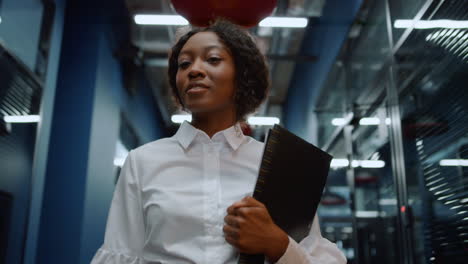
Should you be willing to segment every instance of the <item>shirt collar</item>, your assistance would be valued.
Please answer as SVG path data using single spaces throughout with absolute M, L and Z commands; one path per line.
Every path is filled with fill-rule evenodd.
M 199 133 L 201 133 L 207 136 L 206 133 L 194 127 L 188 122 L 184 121 L 180 126 L 175 136 L 175 137 L 179 142 L 184 149 L 187 149 L 194 140 Z M 242 132 L 239 122 L 234 125 L 222 131 L 217 132 L 212 139 L 215 139 L 220 136 L 217 134 L 222 134 L 230 146 L 235 150 L 240 146 L 243 141 L 245 137 Z

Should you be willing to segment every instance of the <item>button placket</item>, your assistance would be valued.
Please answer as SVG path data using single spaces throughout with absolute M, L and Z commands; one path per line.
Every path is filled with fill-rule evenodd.
M 217 231 L 217 219 L 218 199 L 217 195 L 218 191 L 219 165 L 219 160 L 214 144 L 205 144 L 204 149 L 205 171 L 204 183 L 205 187 L 205 207 L 206 211 L 205 214 L 206 218 L 205 219 L 207 227 L 207 231 L 208 235 L 212 236 L 216 236 L 219 231 Z
M 222 199 L 221 194 L 222 196 L 221 181 L 221 170 L 220 166 L 221 160 L 222 144 L 218 143 L 215 148 L 216 154 L 217 173 L 216 174 L 216 185 L 217 191 L 213 193 L 216 197 L 216 209 L 215 224 L 218 235 L 218 238 L 223 236 L 222 227 L 222 223 L 224 222 L 224 218 L 222 215 L 221 211 L 224 211 L 221 207 L 221 203 Z

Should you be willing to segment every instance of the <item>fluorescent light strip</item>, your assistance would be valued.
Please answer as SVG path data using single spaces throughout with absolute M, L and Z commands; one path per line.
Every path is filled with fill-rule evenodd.
M 379 125 L 380 123 L 380 119 L 376 117 L 369 117 L 367 118 L 362 118 L 359 120 L 359 124 L 362 125 Z M 337 126 L 341 126 L 347 123 L 345 118 L 333 118 L 331 121 L 332 125 Z M 389 125 L 391 122 L 390 118 L 385 118 L 385 124 Z
M 114 166 L 121 167 L 122 167 L 124 163 L 126 158 L 114 158 Z
M 250 117 L 247 122 L 251 125 L 270 125 L 279 124 L 280 122 L 279 118 L 273 117 Z M 191 115 L 172 115 L 171 120 L 172 122 L 177 123 L 182 123 L 185 121 L 191 122 L 192 118 Z
M 141 25 L 175 25 L 179 26 L 188 25 L 189 23 L 186 19 L 179 15 L 148 15 L 138 14 L 134 16 L 134 20 L 136 24 Z
M 279 118 L 273 117 L 249 117 L 248 119 L 248 123 L 251 125 L 270 125 L 279 124 L 280 122 Z
M 364 118 L 360 119 L 359 124 L 362 125 L 379 125 L 380 123 L 380 119 L 375 117 L 371 117 L 373 118 Z M 386 124 L 389 125 L 391 123 L 390 118 L 386 118 L 385 121 Z
M 189 23 L 185 18 L 179 15 L 166 15 L 144 14 L 136 14 L 134 18 L 135 23 L 139 25 L 174 25 L 179 26 L 188 25 Z M 307 18 L 291 17 L 268 17 L 264 19 L 259 23 L 259 27 L 274 27 L 297 28 L 303 28 L 307 26 L 308 22 Z
M 381 160 L 363 160 L 359 161 L 359 166 L 363 168 L 381 168 L 385 167 L 385 162 Z
M 174 123 L 183 123 L 185 121 L 191 122 L 192 119 L 191 115 L 172 115 L 171 120 Z
M 379 125 L 380 123 L 380 119 L 378 118 L 363 118 L 359 120 L 359 124 L 362 125 Z
M 259 27 L 274 27 L 293 28 L 303 28 L 307 26 L 308 22 L 309 21 L 305 18 L 287 17 L 268 17 L 259 22 Z
M 395 28 L 409 28 L 413 27 L 416 29 L 420 29 L 443 28 L 453 28 L 451 29 L 460 28 L 468 28 L 468 21 L 458 20 L 423 20 L 416 21 L 412 20 L 407 20 L 401 19 L 399 20 L 395 20 L 394 25 Z
M 349 166 L 349 163 L 348 159 L 332 159 L 330 166 L 334 168 L 342 167 L 346 167 Z
M 385 167 L 385 162 L 381 160 L 354 160 L 351 162 L 351 166 L 357 168 L 355 167 L 370 168 L 381 168 Z M 345 167 L 349 166 L 349 161 L 346 159 L 332 159 L 330 166 L 330 167 L 335 168 Z
M 332 125 L 337 126 L 341 126 L 346 124 L 346 119 L 344 118 L 333 118 L 331 121 Z
M 38 115 L 24 115 L 20 116 L 4 116 L 4 121 L 8 123 L 36 123 L 40 121 L 40 116 Z
M 374 218 L 379 216 L 379 212 L 377 211 L 356 211 L 356 217 L 365 218 Z
M 440 160 L 439 165 L 442 166 L 468 166 L 468 159 L 442 159 L 444 160 Z

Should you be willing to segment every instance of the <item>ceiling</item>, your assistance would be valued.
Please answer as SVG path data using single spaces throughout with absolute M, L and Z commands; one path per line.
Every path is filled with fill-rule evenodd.
M 283 105 L 285 101 L 291 77 L 295 68 L 295 63 L 303 61 L 313 61 L 317 57 L 306 57 L 298 55 L 302 43 L 305 30 L 304 28 L 264 28 L 254 27 L 249 30 L 256 38 L 258 46 L 268 59 L 272 81 L 272 85 L 269 97 L 259 110 L 258 115 L 274 116 L 281 118 Z M 136 48 L 136 59 L 143 64 L 146 77 L 150 84 L 154 96 L 166 126 L 170 127 L 172 123 L 170 119 L 171 115 L 177 112 L 172 100 L 166 75 L 167 69 L 167 53 L 174 42 L 174 37 L 178 26 L 148 26 L 138 25 L 132 22 L 131 27 L 131 42 Z M 321 15 L 325 0 L 278 0 L 273 16 L 309 17 L 307 18 L 317 17 Z M 126 0 L 126 6 L 132 18 L 136 14 L 176 14 L 169 0 Z

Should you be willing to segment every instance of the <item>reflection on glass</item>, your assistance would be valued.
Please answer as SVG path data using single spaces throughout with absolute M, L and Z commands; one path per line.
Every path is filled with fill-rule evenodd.
M 359 249 L 359 261 L 362 263 L 397 263 L 399 258 L 398 254 L 397 237 L 397 199 L 395 191 L 396 186 L 393 175 L 390 148 L 387 119 L 384 105 L 377 109 L 373 115 L 375 119 L 367 120 L 361 125 L 357 126 L 353 132 L 353 151 L 354 159 L 361 161 L 361 166 L 356 166 L 354 170 L 355 180 L 355 193 L 356 215 L 358 227 Z
M 423 87 L 421 83 L 414 90 L 411 97 L 407 97 L 402 104 L 402 108 L 407 110 L 403 120 L 403 126 L 405 149 L 407 156 L 406 162 L 408 179 L 408 189 L 409 199 L 415 202 L 414 206 L 415 218 L 415 240 L 420 258 L 426 261 L 432 259 L 442 262 L 459 260 L 466 259 L 467 238 L 461 231 L 468 223 L 468 200 L 464 200 L 468 195 L 468 175 L 466 167 L 468 155 L 468 93 L 466 89 L 468 65 L 461 66 L 454 64 L 446 70 L 451 72 L 451 78 L 437 85 L 434 92 L 428 93 L 421 90 Z M 418 105 L 414 106 L 413 100 L 418 100 Z M 427 78 L 431 79 L 435 76 L 428 75 Z
M 415 17 L 426 2 L 426 0 L 414 0 L 410 1 L 400 0 L 392 0 L 388 1 L 391 20 L 391 25 L 395 25 L 396 20 L 407 19 L 412 19 Z M 397 43 L 400 38 L 404 32 L 405 28 L 396 27 L 392 27 L 393 33 L 393 37 L 394 43 Z
M 415 255 L 417 263 L 465 263 L 468 256 L 468 236 L 465 231 L 468 225 L 468 175 L 465 163 L 468 157 L 468 91 L 466 87 L 468 80 L 468 62 L 467 29 L 434 28 L 414 30 L 397 54 L 397 81 L 400 91 L 400 107 L 402 115 L 402 126 L 407 182 L 408 198 L 413 209 Z M 468 19 L 468 7 L 465 1 L 445 1 L 436 6 L 431 6 L 423 19 L 428 20 L 448 19 L 460 21 Z
M 337 141 L 329 151 L 334 157 L 327 181 L 326 188 L 324 191 L 318 211 L 320 218 L 321 228 L 322 235 L 331 241 L 334 241 L 347 258 L 349 263 L 354 263 L 355 257 L 355 244 L 353 240 L 353 231 L 352 216 L 350 206 L 350 189 L 346 177 L 347 163 L 349 163 L 346 157 L 346 151 L 344 143 L 343 133 L 341 133 Z
M 385 1 L 368 1 L 363 7 L 367 11 L 363 13 L 368 17 L 361 17 L 366 23 L 361 23 L 359 37 L 355 38 L 350 41 L 350 48 L 351 52 L 349 64 L 350 99 L 354 102 L 357 98 L 375 77 L 390 53 L 390 43 L 388 37 L 385 12 Z
M 345 80 L 345 72 L 343 68 L 343 64 L 338 62 L 334 64 L 328 78 L 327 83 L 320 96 L 316 109 L 318 129 L 318 145 L 321 146 L 325 145 L 335 130 L 336 126 L 343 125 L 345 120 L 344 116 L 346 112 L 346 108 L 349 103 L 346 96 L 347 92 Z M 343 119 L 343 121 L 339 124 L 333 121 L 336 119 Z

